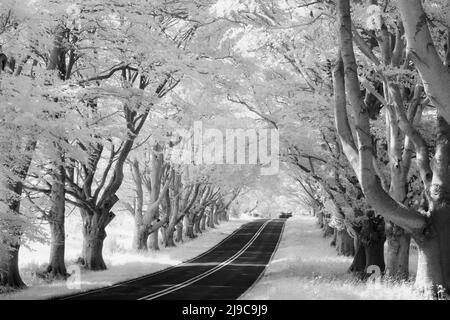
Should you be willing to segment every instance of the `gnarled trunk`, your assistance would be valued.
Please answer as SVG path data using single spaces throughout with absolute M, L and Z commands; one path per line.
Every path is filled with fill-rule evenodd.
M 379 217 L 373 217 L 372 213 L 368 213 L 368 219 L 364 220 L 360 229 L 358 232 L 357 239 L 356 250 L 352 265 L 349 270 L 361 278 L 364 279 L 369 276 L 367 273 L 367 268 L 371 266 L 377 266 L 382 274 L 385 270 L 384 251 L 385 236 L 384 225 L 384 220 Z
M 386 226 L 387 252 L 386 257 L 386 273 L 388 276 L 398 280 L 408 279 L 409 275 L 409 258 L 410 244 L 411 236 L 408 234 L 401 228 L 387 221 Z
M 428 237 L 424 240 L 416 239 L 418 246 L 418 265 L 415 286 L 421 290 L 432 295 L 437 298 L 448 298 L 450 287 L 450 218 L 449 214 L 450 210 L 450 206 L 444 204 L 436 207 L 431 213 L 430 222 L 432 226 Z
M 107 234 L 105 230 L 106 226 L 111 222 L 115 215 L 112 212 L 108 213 L 90 212 L 82 209 L 80 210 L 82 217 L 83 242 L 82 261 L 83 265 L 86 269 L 95 271 L 100 270 L 106 270 L 107 268 L 103 258 L 103 244 Z
M 397 90 L 393 90 L 394 105 L 402 131 L 413 141 L 416 153 L 416 159 L 425 193 L 429 201 L 429 209 L 426 215 L 417 210 L 406 207 L 389 196 L 381 186 L 380 179 L 373 168 L 373 142 L 370 135 L 370 125 L 366 107 L 361 98 L 360 84 L 358 78 L 358 71 L 353 48 L 350 0 L 337 0 L 339 24 L 339 36 L 342 61 L 338 63 L 334 73 L 335 96 L 336 100 L 335 107 L 336 127 L 339 133 L 344 151 L 356 173 L 368 203 L 379 213 L 411 234 L 419 248 L 419 259 L 416 286 L 438 298 L 443 297 L 450 288 L 450 244 L 449 234 L 450 226 L 447 203 L 450 202 L 447 195 L 450 188 L 448 167 L 450 150 L 450 128 L 448 124 L 450 112 L 448 107 L 450 99 L 449 83 L 450 75 L 435 48 L 427 23 L 423 21 L 425 16 L 421 0 L 399 0 L 399 6 L 405 28 L 405 33 L 409 51 L 415 51 L 411 57 L 422 78 L 425 89 L 431 101 L 437 108 L 438 128 L 433 166 L 430 165 L 430 158 L 428 145 L 421 135 L 404 116 L 404 104 Z M 346 110 L 346 91 L 348 93 L 353 111 L 357 145 L 352 137 Z M 388 88 L 395 89 L 395 85 L 391 83 Z

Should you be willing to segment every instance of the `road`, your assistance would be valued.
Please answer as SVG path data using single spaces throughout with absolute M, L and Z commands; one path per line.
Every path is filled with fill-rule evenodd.
M 217 245 L 203 254 L 193 259 L 178 265 L 153 274 L 105 288 L 95 290 L 63 298 L 73 300 L 104 300 L 108 299 L 121 300 L 151 300 L 155 299 L 174 300 L 232 300 L 236 299 L 252 286 L 255 281 L 261 276 L 277 247 L 284 227 L 285 219 L 261 219 L 246 224 L 237 230 Z

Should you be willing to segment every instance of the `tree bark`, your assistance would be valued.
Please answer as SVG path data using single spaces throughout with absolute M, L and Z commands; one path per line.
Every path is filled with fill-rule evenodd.
M 142 184 L 142 177 L 140 169 L 138 160 L 135 158 L 131 165 L 131 171 L 135 186 L 135 206 L 131 209 L 134 219 L 134 225 L 133 244 L 132 246 L 134 250 L 139 251 L 147 251 L 147 243 L 148 233 L 147 229 L 144 225 L 143 220 L 143 206 L 144 196 Z
M 21 227 L 16 225 L 12 225 L 10 232 L 13 239 L 4 241 L 4 245 L 8 248 L 0 258 L 0 286 L 12 289 L 18 289 L 26 287 L 20 276 L 18 262 L 20 243 L 20 238 L 22 234 Z M 0 176 L 0 182 L 5 192 L 9 192 L 11 199 L 7 199 L 6 203 L 8 212 L 4 215 L 20 215 L 20 198 L 23 189 L 23 185 L 21 181 L 12 181 L 4 176 Z M 36 140 L 33 138 L 29 138 L 26 142 L 24 151 L 28 153 L 24 156 L 25 160 L 19 169 L 15 170 L 11 168 L 17 163 L 10 163 L 4 165 L 5 168 L 10 168 L 12 174 L 17 178 L 24 180 L 27 174 L 31 163 L 32 155 L 36 146 Z M 14 158 L 11 160 L 14 162 Z
M 223 221 L 228 222 L 229 220 L 229 214 L 228 210 L 225 210 L 223 213 Z
M 433 166 L 433 175 L 430 186 L 428 198 L 429 208 L 428 228 L 425 233 L 425 238 L 419 237 L 413 234 L 415 240 L 419 248 L 419 253 L 418 266 L 415 285 L 421 290 L 431 294 L 434 298 L 448 298 L 450 287 L 450 214 L 450 197 L 448 191 L 450 188 L 450 180 L 448 167 L 450 163 L 450 126 L 438 110 L 437 119 L 437 126 L 436 147 Z
M 46 271 L 51 275 L 52 278 L 59 279 L 66 279 L 68 275 L 67 272 L 64 259 L 65 257 L 65 233 L 64 222 L 58 221 L 50 224 L 51 237 L 50 261 Z
M 204 213 L 201 218 L 200 221 L 200 229 L 201 231 L 205 231 L 206 229 L 207 215 L 208 214 Z
M 191 215 L 186 215 L 185 218 L 185 226 L 184 224 L 185 232 L 185 236 L 191 239 L 195 238 L 196 237 L 194 233 L 194 221 L 195 216 Z
M 67 273 L 64 258 L 65 260 L 65 168 L 61 163 L 54 172 L 53 175 L 54 176 L 52 185 L 50 199 L 51 197 L 51 206 L 48 217 L 51 235 L 51 244 L 49 264 L 46 271 L 52 278 L 61 279 L 65 279 L 68 275 Z M 64 159 L 61 155 L 59 161 L 64 161 Z
M 179 222 L 176 227 L 176 242 L 181 243 L 183 242 L 183 228 L 184 230 L 183 222 Z
M 418 264 L 415 285 L 418 289 L 426 293 L 430 293 L 433 297 L 442 299 L 447 298 L 450 286 L 450 223 L 448 214 L 450 206 L 443 205 L 432 212 L 431 218 L 431 222 L 434 228 L 432 237 L 421 243 L 418 243 Z
M 433 104 L 449 124 L 450 122 L 450 72 L 439 55 L 434 44 L 428 25 L 428 19 L 423 9 L 421 0 L 398 0 L 399 9 L 405 30 L 405 34 L 407 41 L 407 51 L 419 72 L 422 79 L 425 91 Z
M 114 213 L 103 214 L 96 212 L 91 212 L 81 209 L 82 220 L 83 226 L 82 225 L 83 235 L 83 242 L 82 263 L 86 269 L 95 271 L 100 270 L 106 270 L 106 265 L 103 258 L 103 245 L 106 234 L 105 227 L 111 222 L 114 217 Z
M 215 225 L 219 225 L 219 222 L 218 217 L 220 213 L 219 212 L 218 208 L 216 207 L 212 214 L 213 220 L 212 218 L 212 222 L 213 228 Z
M 195 234 L 199 234 L 202 233 L 201 226 L 201 222 L 203 218 L 204 213 L 202 208 L 202 212 L 195 216 L 194 221 L 194 232 Z
M 405 201 L 407 194 L 407 179 L 411 161 L 410 160 L 411 153 L 408 149 L 412 148 L 411 141 L 405 137 L 400 130 L 397 117 L 392 107 L 386 111 L 388 130 L 387 129 L 388 140 L 389 166 L 391 179 L 389 193 L 393 199 L 401 203 Z M 406 280 L 409 276 L 409 249 L 411 236 L 405 232 L 405 230 L 389 221 L 386 221 L 386 230 L 385 230 L 387 241 L 386 274 L 390 277 L 397 280 Z M 411 114 L 412 121 L 414 121 L 414 114 Z M 403 106 L 398 107 L 403 108 Z
M 344 229 L 336 231 L 336 249 L 338 253 L 338 255 L 350 256 L 354 256 L 355 255 L 354 244 L 353 238 L 349 235 L 346 229 L 344 227 Z
M 340 27 L 340 41 L 345 70 L 345 85 L 349 94 L 351 104 L 354 110 L 355 125 L 357 129 L 358 148 L 349 151 L 348 158 L 357 161 L 351 161 L 368 202 L 376 211 L 411 234 L 419 248 L 419 260 L 415 286 L 431 296 L 437 298 L 445 296 L 450 288 L 450 261 L 449 234 L 450 224 L 447 205 L 448 201 L 449 179 L 448 169 L 449 143 L 450 132 L 448 124 L 444 119 L 449 119 L 448 112 L 441 115 L 441 109 L 448 108 L 448 99 L 444 96 L 449 94 L 448 85 L 449 81 L 434 80 L 433 75 L 443 69 L 438 57 L 434 50 L 429 32 L 424 24 L 426 17 L 421 9 L 421 0 L 407 1 L 399 1 L 404 22 L 409 49 L 414 45 L 417 57 L 429 66 L 420 70 L 421 66 L 416 64 L 428 88 L 427 94 L 433 96 L 433 104 L 437 104 L 438 133 L 436 140 L 436 148 L 433 169 L 429 164 L 429 153 L 423 140 L 417 132 L 406 121 L 402 121 L 404 126 L 403 130 L 413 141 L 416 151 L 416 159 L 429 204 L 429 209 L 427 214 L 408 208 L 392 199 L 383 189 L 380 185 L 379 177 L 375 174 L 370 160 L 373 156 L 371 152 L 372 147 L 369 132 L 370 128 L 365 107 L 359 100 L 360 91 L 356 64 L 351 39 L 351 29 L 350 6 L 348 0 L 338 0 L 338 8 Z M 336 100 L 336 117 L 340 115 L 347 117 L 342 101 Z M 338 131 L 342 139 L 349 136 L 340 129 L 348 132 L 348 128 L 340 127 Z M 335 83 L 342 88 L 342 75 L 341 78 L 335 77 Z M 445 67 L 443 73 L 448 79 L 448 72 Z
M 330 243 L 330 246 L 335 247 L 336 247 L 337 241 L 337 236 L 338 230 L 335 228 L 334 227 L 333 235 L 332 239 Z
M 4 255 L 0 261 L 0 286 L 9 289 L 18 289 L 26 287 L 25 283 L 22 280 L 20 276 L 18 264 L 18 258 L 20 245 L 12 245 L 8 251 Z
M 323 237 L 326 238 L 332 236 L 333 236 L 334 232 L 334 229 L 330 226 L 328 224 L 324 224 L 323 227 Z
M 387 249 L 386 262 L 386 273 L 388 276 L 397 280 L 403 280 L 408 279 L 409 275 L 409 258 L 410 244 L 411 236 L 408 234 L 401 228 L 387 221 L 386 226 Z
M 149 237 L 149 235 L 146 227 L 139 223 L 135 223 L 135 229 L 133 239 L 133 248 L 134 250 L 139 252 L 144 251 L 144 252 L 148 250 L 147 242 Z
M 210 211 L 209 211 L 207 215 L 207 219 L 206 223 L 209 228 L 215 228 L 214 221 L 214 211 L 216 210 L 214 206 L 213 206 Z
M 369 276 L 367 273 L 367 268 L 374 265 L 379 267 L 382 274 L 385 270 L 384 251 L 385 233 L 384 228 L 385 228 L 383 219 L 379 217 L 374 217 L 370 211 L 367 215 L 367 219 L 363 220 L 362 225 L 358 232 L 355 255 L 351 266 L 349 270 L 359 277 L 363 279 Z
M 161 227 L 160 229 L 159 227 L 159 231 L 160 235 L 159 233 L 160 244 L 165 247 L 166 246 L 165 244 L 166 238 L 165 234 L 166 236 L 165 230 L 166 232 L 166 227 Z
M 317 216 L 317 222 L 320 228 L 322 228 L 324 223 L 323 220 L 323 211 L 321 210 L 320 209 L 317 213 L 316 218 Z
M 175 227 L 173 226 L 168 226 L 165 231 L 164 234 L 164 243 L 165 247 L 175 247 L 174 237 Z
M 156 231 L 152 232 L 153 233 L 149 236 L 148 245 L 148 249 L 151 251 L 158 251 L 160 250 L 159 245 L 159 227 Z

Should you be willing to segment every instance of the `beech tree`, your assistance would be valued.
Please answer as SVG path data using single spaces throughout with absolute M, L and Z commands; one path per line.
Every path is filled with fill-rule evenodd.
M 444 214 L 442 208 L 442 195 L 437 191 L 445 189 L 443 183 L 447 165 L 444 159 L 446 140 L 446 128 L 447 124 L 437 104 L 437 134 L 435 160 L 435 165 L 430 166 L 429 157 L 424 140 L 403 114 L 404 102 L 395 84 L 389 83 L 389 91 L 392 98 L 392 104 L 404 132 L 413 141 L 417 156 L 417 163 L 420 171 L 425 193 L 428 203 L 427 214 L 405 206 L 397 201 L 383 189 L 380 178 L 375 172 L 373 164 L 373 144 L 369 134 L 370 126 L 368 109 L 361 94 L 353 45 L 353 37 L 351 25 L 350 2 L 345 0 L 336 2 L 339 21 L 340 54 L 334 72 L 336 124 L 345 152 L 356 174 L 369 204 L 373 206 L 376 211 L 411 234 L 419 248 L 419 259 L 416 286 L 431 294 L 442 294 L 442 290 L 448 290 L 448 270 L 446 258 L 446 238 L 448 234 L 444 231 L 446 223 L 440 216 Z M 353 110 L 354 120 L 354 126 L 359 129 L 355 130 L 356 142 L 353 138 L 346 109 L 346 96 Z M 414 29 L 422 33 L 429 33 L 427 24 L 423 23 L 416 19 Z M 410 22 L 404 16 L 405 30 L 411 30 Z M 400 8 L 403 12 L 403 16 L 408 15 L 406 6 L 400 2 Z M 413 14 L 417 10 L 417 6 L 412 6 L 408 14 Z M 413 46 L 411 39 L 407 37 L 408 47 Z M 440 73 L 446 73 L 447 69 L 440 69 Z
M 15 11 L 14 3 L 10 2 L 1 8 L 5 18 L 2 31 L 6 33 L 6 37 L 9 41 L 8 55 L 3 54 L 8 63 L 8 70 L 3 76 L 2 85 L 5 107 L 2 111 L 8 111 L 2 116 L 2 121 L 6 121 L 10 127 L 8 130 L 14 129 L 22 141 L 9 142 L 3 145 L 3 151 L 10 155 L 1 164 L 6 171 L 2 173 L 2 180 L 11 186 L 6 188 L 16 194 L 7 196 L 5 203 L 10 202 L 8 210 L 12 210 L 17 215 L 27 216 L 20 207 L 24 182 L 27 177 L 38 142 L 50 145 L 50 149 L 58 152 L 54 158 L 54 177 L 61 174 L 61 161 L 64 153 L 59 138 L 55 139 L 51 136 L 52 130 L 60 131 L 64 126 L 64 121 L 60 121 L 63 110 L 54 89 L 60 84 L 55 83 L 51 74 L 54 69 L 59 73 L 60 79 L 64 77 L 65 68 L 58 61 L 60 54 L 60 43 L 54 39 L 52 51 L 47 52 L 38 46 L 32 48 L 25 43 L 30 39 L 17 32 L 26 32 L 32 27 L 25 22 L 27 18 L 36 8 L 32 5 L 25 6 L 24 12 Z M 54 187 L 52 197 L 54 201 L 49 215 L 52 227 L 52 251 L 50 267 L 57 275 L 65 275 L 64 261 L 60 259 L 57 252 L 61 246 L 57 244 L 61 238 L 55 239 L 54 235 L 58 234 L 64 219 L 64 197 L 58 190 L 64 190 L 64 185 L 57 182 Z M 24 286 L 18 273 L 18 252 L 20 243 L 27 237 L 24 218 L 20 226 L 11 225 L 6 229 L 17 237 L 13 242 L 12 249 L 2 261 L 2 285 L 9 287 L 19 287 Z M 36 55 L 41 54 L 42 60 L 37 58 L 31 59 L 32 49 Z M 43 70 L 47 70 L 49 78 L 42 77 Z M 36 98 L 27 100 L 27 96 Z M 41 61 L 43 68 L 38 66 Z M 11 240 L 4 240 L 11 244 Z M 14 167 L 20 163 L 19 167 Z M 8 131 L 2 132 L 8 134 Z

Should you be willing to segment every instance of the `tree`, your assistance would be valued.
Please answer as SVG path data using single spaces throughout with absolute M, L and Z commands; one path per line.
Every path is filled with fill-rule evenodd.
M 445 189 L 443 182 L 446 170 L 441 165 L 447 166 L 445 161 L 442 157 L 445 153 L 447 125 L 444 119 L 439 113 L 437 118 L 438 132 L 435 159 L 437 165 L 430 169 L 428 155 L 423 147 L 425 142 L 408 121 L 401 122 L 407 135 L 413 140 L 417 154 L 419 168 L 429 203 L 428 215 L 424 215 L 419 211 L 408 208 L 396 201 L 382 188 L 379 177 L 376 173 L 373 166 L 373 150 L 371 138 L 368 134 L 370 126 L 368 111 L 361 94 L 359 81 L 357 75 L 357 66 L 354 55 L 349 1 L 338 1 L 340 55 L 334 72 L 335 84 L 335 95 L 336 125 L 346 154 L 358 178 L 368 202 L 379 213 L 412 234 L 419 248 L 419 261 L 416 285 L 427 292 L 436 295 L 441 289 L 448 290 L 448 271 L 446 256 L 446 238 L 448 234 L 445 230 L 446 223 L 443 219 L 442 196 L 432 191 Z M 354 125 L 357 129 L 355 133 L 357 139 L 355 143 L 350 128 L 346 108 L 346 92 L 353 110 L 354 118 Z M 394 105 L 397 115 L 402 115 L 403 101 L 395 98 Z M 395 85 L 390 84 L 390 91 L 395 96 L 396 92 Z

